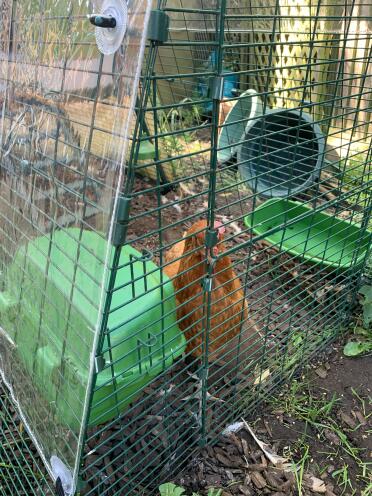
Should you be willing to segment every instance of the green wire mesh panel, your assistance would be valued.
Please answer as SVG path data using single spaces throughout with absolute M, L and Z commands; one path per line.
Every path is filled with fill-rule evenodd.
M 370 244 L 370 166 L 369 135 L 355 154 L 352 147 L 358 144 L 357 125 L 353 126 L 345 158 L 345 142 L 337 142 L 341 128 L 338 123 L 344 114 L 359 118 L 362 100 L 369 99 L 369 51 L 364 58 L 366 71 L 353 74 L 361 89 L 361 99 L 345 110 L 336 97 L 352 77 L 345 75 L 338 56 L 344 45 L 352 42 L 345 32 L 320 33 L 317 8 L 294 5 L 282 9 L 274 26 L 269 10 L 251 6 L 251 12 L 243 2 L 199 3 L 165 2 L 159 5 L 170 17 L 169 39 L 165 44 L 148 46 L 141 85 L 138 109 L 143 123 L 152 122 L 145 134 L 138 128 L 124 196 L 131 198 L 126 241 L 139 250 L 150 250 L 153 260 L 172 278 L 176 293 L 178 323 L 189 342 L 184 356 L 169 370 L 162 372 L 124 414 L 100 428 L 89 427 L 82 479 L 87 483 L 84 494 L 122 494 L 156 494 L 158 484 L 172 478 L 207 443 L 212 443 L 227 424 L 258 405 L 284 378 L 292 376 L 296 369 L 333 339 L 348 323 Z M 224 116 L 239 95 L 251 87 L 257 91 L 266 109 L 279 105 L 309 113 L 323 130 L 327 147 L 321 154 L 321 175 L 319 181 L 293 199 L 296 203 L 285 200 L 268 213 L 269 227 L 259 215 L 264 201 L 237 173 L 237 159 L 223 165 L 217 163 L 217 139 Z M 213 101 L 214 76 L 222 74 L 235 82 L 234 92 L 221 101 Z M 137 146 L 146 140 L 155 146 L 155 160 L 135 161 Z M 205 235 L 207 225 L 213 228 L 215 220 L 225 244 L 214 246 L 215 234 Z M 263 28 L 272 32 L 272 37 L 255 39 L 256 32 L 263 37 Z M 273 55 L 259 57 L 257 44 Z M 302 175 L 295 165 L 295 152 L 290 162 L 295 175 Z M 294 131 L 294 138 L 304 135 L 298 126 Z M 206 221 L 193 231 L 193 227 L 201 218 Z M 328 44 L 337 55 L 331 60 Z M 269 156 L 276 151 L 269 149 L 264 152 Z M 230 270 L 226 273 L 227 254 Z M 286 134 L 284 123 L 279 131 Z M 290 142 L 281 147 L 291 149 Z
M 54 12 L 49 22 L 64 24 L 59 41 L 43 37 L 38 26 L 23 31 L 30 49 L 12 63 L 20 44 L 16 34 L 25 17 L 18 14 L 22 2 L 13 2 L 11 34 L 2 43 L 11 43 L 3 74 L 5 104 L 1 164 L 4 179 L 1 211 L 7 239 L 25 248 L 11 251 L 6 241 L 1 243 L 4 291 L 12 279 L 20 295 L 31 293 L 33 301 L 57 302 L 52 268 L 59 259 L 59 285 L 69 276 L 70 262 L 79 259 L 79 267 L 96 276 L 94 281 L 76 277 L 75 287 L 84 297 L 82 315 L 76 315 L 73 294 L 63 312 L 62 329 L 72 318 L 78 330 L 84 321 L 94 328 L 100 288 L 104 289 L 96 342 L 77 346 L 75 353 L 85 363 L 90 352 L 96 367 L 89 387 L 81 388 L 70 362 L 65 360 L 60 391 L 74 405 L 80 405 L 87 389 L 87 417 L 81 426 L 81 453 L 76 457 L 79 495 L 158 495 L 158 485 L 175 477 L 207 444 L 213 444 L 226 426 L 252 411 L 349 326 L 357 303 L 357 291 L 363 281 L 370 284 L 372 184 L 371 169 L 371 29 L 368 5 L 356 2 L 256 2 L 244 0 L 160 0 L 154 3 L 143 63 L 138 62 L 139 41 L 145 17 L 145 4 L 128 2 L 128 10 L 136 19 L 130 27 L 127 47 L 93 64 L 96 45 L 85 23 L 86 5 L 75 16 Z M 0 400 L 6 416 L 6 437 L 22 454 L 17 463 L 6 445 L 0 448 L 7 465 L 3 494 L 47 494 L 54 483 L 48 480 L 28 427 L 5 386 Z M 49 74 L 64 45 L 91 61 L 74 80 L 78 86 L 43 95 L 42 105 L 32 72 L 20 70 L 25 58 L 36 73 Z M 43 258 L 50 268 L 42 281 L 30 280 L 28 261 L 52 239 L 58 247 Z M 36 313 L 41 322 L 49 318 L 48 337 L 61 338 L 60 320 L 52 320 L 46 302 Z M 232 145 L 218 140 L 222 129 L 228 140 L 230 128 L 241 130 L 241 137 L 234 135 L 234 152 L 229 159 L 219 162 L 220 152 Z M 48 134 L 62 168 L 52 167 L 48 156 L 36 154 Z M 12 237 L 17 230 L 31 237 L 24 225 L 48 234 L 30 245 Z M 119 178 L 118 151 L 125 141 L 123 121 L 132 140 L 123 157 L 123 178 Z M 112 227 L 106 278 L 95 268 L 104 265 L 100 257 Z M 134 118 L 129 119 L 126 98 L 138 86 Z M 232 108 L 249 109 L 253 93 L 259 101 L 258 111 L 246 117 Z M 25 364 L 34 361 L 39 349 L 24 341 Z M 77 72 L 74 57 L 66 59 L 65 71 Z M 49 374 L 42 389 L 53 389 L 54 374 Z M 17 96 L 22 88 L 31 86 L 30 95 L 21 100 Z M 268 192 L 287 191 L 280 199 L 264 193 L 262 183 Z M 71 191 L 78 197 L 72 207 L 66 199 Z M 7 319 L 21 320 L 18 311 L 5 314 Z M 132 74 L 141 69 L 139 84 L 127 74 Z M 94 199 L 96 192 L 106 193 L 106 201 Z M 30 377 L 29 389 L 37 387 L 35 375 Z M 45 442 L 56 444 L 55 437 L 44 435 Z M 4 336 L 1 353 L 10 351 Z M 9 359 L 1 363 L 11 376 Z M 43 23 L 49 21 L 33 4 Z M 84 77 L 93 83 L 82 90 Z M 22 264 L 21 278 L 13 263 Z M 64 340 L 66 357 L 71 341 Z M 25 131 L 13 137 L 18 125 Z M 36 146 L 31 138 L 36 124 Z M 47 224 L 39 211 L 50 216 Z M 8 209 L 15 217 L 8 222 Z M 16 369 L 17 377 L 28 375 Z

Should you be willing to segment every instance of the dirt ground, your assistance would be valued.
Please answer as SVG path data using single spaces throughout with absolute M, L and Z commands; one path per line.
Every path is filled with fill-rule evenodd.
M 201 494 L 207 494 L 207 487 L 222 488 L 222 496 L 268 494 L 273 496 L 322 494 L 352 496 L 369 496 L 372 492 L 372 355 L 353 359 L 343 357 L 341 342 L 329 347 L 329 351 L 310 365 L 296 382 L 285 386 L 271 402 L 260 407 L 256 414 L 244 419 L 251 426 L 258 438 L 269 445 L 274 453 L 286 458 L 292 469 L 288 471 L 271 463 L 244 427 L 238 432 L 229 436 L 222 436 L 216 447 L 204 449 L 199 456 L 194 458 L 188 468 L 176 482 L 190 490 L 197 491 Z M 293 475 L 293 469 L 297 466 L 297 477 Z

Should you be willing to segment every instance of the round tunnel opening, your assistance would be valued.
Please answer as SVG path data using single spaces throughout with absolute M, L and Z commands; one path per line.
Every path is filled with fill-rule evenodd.
M 239 169 L 243 179 L 247 180 L 252 190 L 266 197 L 283 197 L 292 196 L 308 188 L 319 175 L 323 158 L 324 146 L 324 137 L 319 127 L 308 114 L 294 110 L 275 110 L 268 111 L 262 118 L 257 120 L 246 130 L 244 142 L 239 150 L 238 157 Z

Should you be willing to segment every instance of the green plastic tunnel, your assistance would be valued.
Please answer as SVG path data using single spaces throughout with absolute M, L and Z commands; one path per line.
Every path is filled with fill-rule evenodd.
M 264 116 L 248 123 L 246 128 L 244 140 L 238 151 L 238 164 L 241 175 L 248 183 L 253 191 L 265 197 L 289 197 L 307 189 L 319 176 L 324 159 L 325 140 L 320 127 L 314 122 L 309 114 L 295 110 L 273 109 L 266 112 Z
M 235 156 L 246 131 L 246 127 L 256 120 L 253 120 L 262 114 L 262 103 L 256 91 L 251 88 L 240 95 L 227 115 L 220 132 L 218 143 L 218 151 L 217 160 L 222 164 L 227 162 Z

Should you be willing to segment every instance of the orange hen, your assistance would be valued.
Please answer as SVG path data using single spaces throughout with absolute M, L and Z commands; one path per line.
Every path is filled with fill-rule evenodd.
M 180 328 L 185 334 L 187 341 L 186 352 L 196 357 L 200 357 L 203 352 L 203 342 L 206 338 L 205 333 L 205 319 L 206 313 L 205 300 L 202 283 L 206 275 L 207 267 L 205 253 L 205 234 L 207 226 L 207 221 L 203 220 L 195 223 L 185 234 L 184 239 L 177 243 L 166 253 L 165 260 L 168 265 L 164 269 L 166 273 L 173 281 L 176 295 L 177 313 Z M 211 296 L 211 306 L 208 350 L 210 355 L 216 357 L 224 353 L 226 349 L 226 343 L 232 340 L 241 331 L 243 323 L 247 321 L 248 308 L 240 282 L 232 266 L 230 257 L 223 254 L 225 248 L 223 240 L 225 230 L 221 223 L 216 222 L 215 227 L 218 231 L 219 242 L 213 249 L 214 256 L 222 255 L 216 262 L 214 267 Z

